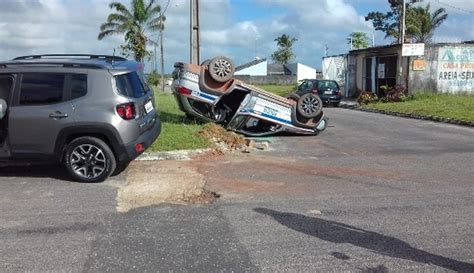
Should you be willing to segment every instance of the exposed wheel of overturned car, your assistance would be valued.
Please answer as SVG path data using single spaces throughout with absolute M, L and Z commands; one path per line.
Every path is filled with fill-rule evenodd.
M 216 81 L 221 82 L 225 82 L 231 79 L 232 78 L 235 71 L 235 68 L 233 63 L 232 60 L 224 56 L 220 56 L 213 58 L 209 63 L 209 72 L 211 77 Z
M 302 95 L 299 99 L 297 105 L 297 110 L 300 115 L 305 118 L 315 118 L 321 113 L 323 106 L 321 99 L 318 96 L 311 93 L 309 93 Z

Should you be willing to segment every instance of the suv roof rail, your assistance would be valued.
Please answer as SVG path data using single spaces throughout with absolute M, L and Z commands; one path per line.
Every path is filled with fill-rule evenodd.
M 128 60 L 122 57 L 108 55 L 86 54 L 43 54 L 41 55 L 32 55 L 20 56 L 13 59 L 14 60 L 24 60 L 45 59 L 96 59 L 110 61 L 126 61 Z
M 40 62 L 42 63 L 34 62 L 20 62 L 22 63 L 14 62 L 0 62 L 0 68 L 6 68 L 11 66 L 15 67 L 16 66 L 27 66 L 42 67 L 47 66 L 56 67 L 61 66 L 59 67 L 86 68 L 102 69 L 106 68 L 102 65 L 93 63 L 70 63 L 48 62 Z

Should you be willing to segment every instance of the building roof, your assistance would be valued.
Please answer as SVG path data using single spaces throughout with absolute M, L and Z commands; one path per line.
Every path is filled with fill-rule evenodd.
M 252 61 L 245 63 L 236 67 L 235 70 L 235 71 L 239 71 L 245 69 L 263 62 L 267 60 L 268 59 L 265 58 L 261 59 L 256 59 Z

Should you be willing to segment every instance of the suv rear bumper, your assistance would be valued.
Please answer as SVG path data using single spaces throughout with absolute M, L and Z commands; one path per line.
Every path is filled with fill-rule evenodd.
M 142 134 L 135 140 L 122 146 L 121 152 L 118 153 L 117 158 L 118 156 L 118 161 L 123 162 L 128 162 L 133 160 L 143 153 L 146 149 L 150 147 L 157 138 L 161 132 L 161 122 L 157 115 L 154 125 Z M 137 152 L 135 148 L 137 144 L 141 144 L 143 147 L 142 151 Z
M 331 95 L 320 95 L 320 97 L 323 103 L 327 104 L 330 103 L 338 103 L 340 102 L 342 98 L 341 96 Z

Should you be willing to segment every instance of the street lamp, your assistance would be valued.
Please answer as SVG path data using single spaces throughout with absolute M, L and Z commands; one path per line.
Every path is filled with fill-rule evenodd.
M 160 12 L 160 17 L 159 15 L 160 21 L 160 26 L 159 30 L 160 40 L 160 52 L 161 72 L 161 87 L 163 93 L 164 91 L 164 85 L 165 87 L 164 78 L 164 58 L 163 41 L 164 21 L 164 15 L 169 6 L 171 0 L 167 0 L 166 6 L 165 6 L 164 10 Z M 155 57 L 155 67 L 156 65 L 156 46 L 155 49 L 155 53 L 154 51 Z
M 402 15 L 402 27 L 401 38 L 401 42 L 399 43 L 403 44 L 405 43 L 406 27 L 406 0 L 403 0 Z M 423 0 L 411 0 L 411 4 L 423 2 Z

